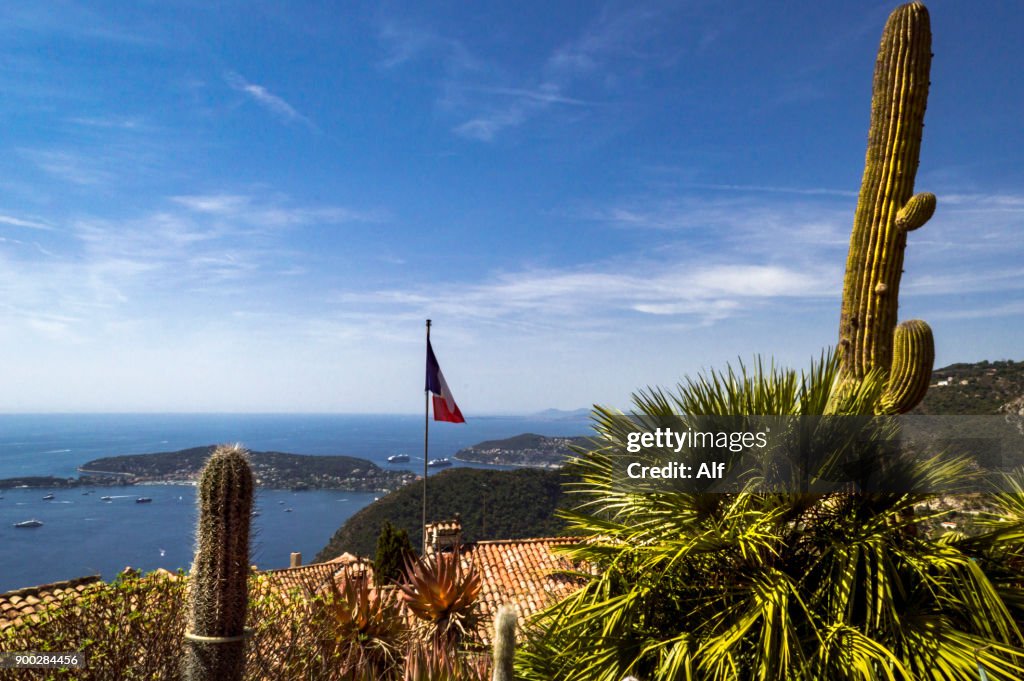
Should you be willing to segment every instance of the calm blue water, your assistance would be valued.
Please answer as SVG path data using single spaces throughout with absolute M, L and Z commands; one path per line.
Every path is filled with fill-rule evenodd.
M 251 449 L 321 455 L 342 454 L 367 458 L 385 467 L 423 472 L 423 416 L 382 415 L 0 415 L 0 478 L 28 475 L 76 476 L 77 466 L 100 456 L 167 451 L 223 442 L 238 442 Z M 192 558 L 195 517 L 194 487 L 156 485 L 113 488 L 54 490 L 0 490 L 0 591 L 98 573 L 109 579 L 126 566 L 147 570 L 188 568 Z M 253 563 L 265 569 L 287 566 L 291 551 L 300 551 L 309 562 L 345 520 L 376 497 L 369 492 L 259 490 L 257 500 L 260 515 L 254 519 Z M 530 432 L 553 436 L 586 434 L 590 429 L 587 420 L 539 420 L 520 417 L 477 417 L 462 425 L 430 422 L 430 458 L 449 457 L 457 450 L 480 441 Z M 33 518 L 45 523 L 38 529 L 16 529 L 14 523 Z M 411 455 L 408 464 L 387 464 L 386 457 L 400 452 Z M 137 496 L 152 497 L 152 504 L 134 504 Z M 50 502 L 41 499 L 50 491 L 56 495 Z M 99 501 L 101 496 L 116 497 L 110 502 Z

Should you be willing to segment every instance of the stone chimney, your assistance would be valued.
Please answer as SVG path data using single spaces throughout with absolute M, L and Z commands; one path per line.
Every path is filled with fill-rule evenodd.
M 290 555 L 290 568 L 302 567 L 302 556 L 301 552 L 292 552 Z
M 462 527 L 460 514 L 455 514 L 453 519 L 426 524 L 426 530 L 427 539 L 426 548 L 429 554 L 452 551 L 462 543 Z

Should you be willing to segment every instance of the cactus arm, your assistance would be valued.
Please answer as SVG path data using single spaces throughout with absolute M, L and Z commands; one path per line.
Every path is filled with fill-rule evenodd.
M 929 325 L 921 320 L 910 320 L 897 326 L 894 336 L 894 356 L 887 389 L 882 397 L 878 412 L 886 414 L 903 414 L 909 412 L 920 403 L 927 391 L 931 377 L 935 353 L 933 335 Z
M 892 340 L 896 325 L 899 286 L 908 231 L 922 226 L 934 209 L 934 196 L 929 194 L 913 195 L 928 91 L 931 56 L 931 33 L 927 9 L 917 1 L 898 7 L 889 18 L 883 33 L 875 68 L 871 118 L 864 173 L 856 210 L 844 285 L 840 333 L 840 349 L 844 377 L 861 379 L 876 367 L 888 370 L 892 360 Z
M 913 196 L 896 215 L 895 226 L 905 232 L 912 231 L 924 225 L 934 213 L 937 201 L 934 194 L 925 192 Z

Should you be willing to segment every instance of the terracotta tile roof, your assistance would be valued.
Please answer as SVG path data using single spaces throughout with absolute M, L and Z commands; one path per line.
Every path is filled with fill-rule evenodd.
M 264 571 L 260 573 L 268 578 L 278 588 L 286 592 L 296 589 L 303 593 L 316 593 L 340 572 L 348 571 L 365 572 L 369 574 L 371 570 L 369 562 L 346 553 L 327 562 L 310 564 L 305 566 Z
M 354 564 L 366 564 L 370 561 L 367 559 L 360 558 L 350 553 L 346 552 L 325 562 L 328 563 L 337 563 L 346 566 Z
M 530 539 L 496 540 L 462 544 L 460 548 L 460 558 L 464 571 L 472 564 L 481 576 L 481 590 L 478 603 L 479 622 L 476 633 L 482 643 L 489 644 L 492 637 L 494 616 L 503 604 L 514 604 L 519 614 L 520 623 L 546 607 L 570 595 L 583 586 L 583 580 L 567 573 L 585 571 L 585 567 L 551 551 L 554 546 L 571 545 L 578 542 L 579 538 L 534 538 Z M 344 570 L 336 570 L 333 577 L 340 588 L 351 573 Z M 365 577 L 372 577 L 372 564 L 357 560 Z M 392 587 L 374 587 L 388 589 Z
M 568 571 L 583 572 L 584 566 L 575 564 L 565 557 L 551 551 L 552 547 L 570 545 L 580 541 L 575 538 L 537 538 L 531 539 L 485 541 L 463 545 L 461 555 L 463 567 L 474 565 L 481 576 L 482 586 L 480 597 L 480 621 L 479 633 L 484 642 L 490 642 L 493 628 L 493 618 L 502 604 L 514 604 L 517 608 L 521 622 L 548 606 L 570 595 L 584 584 L 580 578 L 569 575 Z
M 99 575 L 94 575 L 43 585 L 23 588 L 0 594 L 0 630 L 33 618 L 34 616 L 66 598 L 77 598 L 101 581 Z
M 517 607 L 521 621 L 580 588 L 583 583 L 581 579 L 565 574 L 569 571 L 580 571 L 584 568 L 551 551 L 552 547 L 572 544 L 580 540 L 572 538 L 536 538 L 532 539 L 486 541 L 462 545 L 460 555 L 464 568 L 474 565 L 481 577 L 479 636 L 484 643 L 490 642 L 495 612 L 504 604 L 511 603 Z M 99 576 L 89 576 L 57 583 L 25 588 L 0 594 L 0 629 L 11 626 L 65 598 L 80 596 L 89 589 L 104 586 Z M 304 594 L 317 592 L 330 580 L 340 581 L 351 574 L 373 575 L 370 562 L 347 554 L 327 562 L 260 572 L 270 579 L 272 585 L 286 593 L 296 588 Z

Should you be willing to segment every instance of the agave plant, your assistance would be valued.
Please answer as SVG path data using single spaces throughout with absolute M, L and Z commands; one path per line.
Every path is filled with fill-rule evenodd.
M 341 586 L 334 580 L 328 582 L 327 591 L 315 600 L 316 611 L 323 625 L 324 646 L 329 652 L 329 656 L 342 674 L 360 673 L 370 678 L 389 672 L 399 666 L 401 653 L 407 642 L 408 632 L 400 601 L 392 587 L 372 587 L 365 574 L 347 570 L 340 580 Z
M 437 639 L 429 641 L 420 641 L 411 646 L 407 653 L 402 681 L 489 681 L 489 665 L 486 657 L 460 657 L 453 643 Z
M 837 389 L 838 364 L 831 355 L 820 358 L 805 375 L 757 363 L 685 381 L 673 392 L 650 390 L 635 395 L 631 417 L 598 408 L 593 415 L 602 447 L 577 454 L 568 467 L 580 480 L 570 488 L 580 503 L 574 511 L 564 513 L 574 534 L 589 538 L 567 551 L 573 559 L 596 567 L 582 590 L 540 614 L 516 663 L 523 678 L 599 681 L 619 681 L 628 674 L 643 679 L 703 679 L 711 681 L 857 679 L 977 679 L 981 667 L 990 679 L 1024 679 L 1021 596 L 1024 572 L 1010 557 L 1020 554 L 1022 530 L 973 537 L 934 537 L 916 529 L 934 518 L 920 511 L 929 495 L 912 491 L 815 493 L 800 490 L 757 491 L 755 475 L 747 491 L 732 493 L 669 489 L 640 492 L 621 485 L 622 462 L 636 457 L 626 447 L 630 433 L 692 413 L 707 416 L 871 414 L 885 386 L 879 374 L 868 375 L 854 392 Z M 892 468 L 933 490 L 970 477 L 969 461 L 936 457 Z
M 475 603 L 482 586 L 480 577 L 474 566 L 463 569 L 457 547 L 454 552 L 433 554 L 412 562 L 406 562 L 407 582 L 398 586 L 400 595 L 406 606 L 422 624 L 421 628 L 430 639 L 445 642 L 458 642 L 475 628 Z
M 420 642 L 410 647 L 406 654 L 403 681 L 459 681 L 455 657 L 448 647 L 440 644 L 437 640 L 429 643 L 425 642 Z

